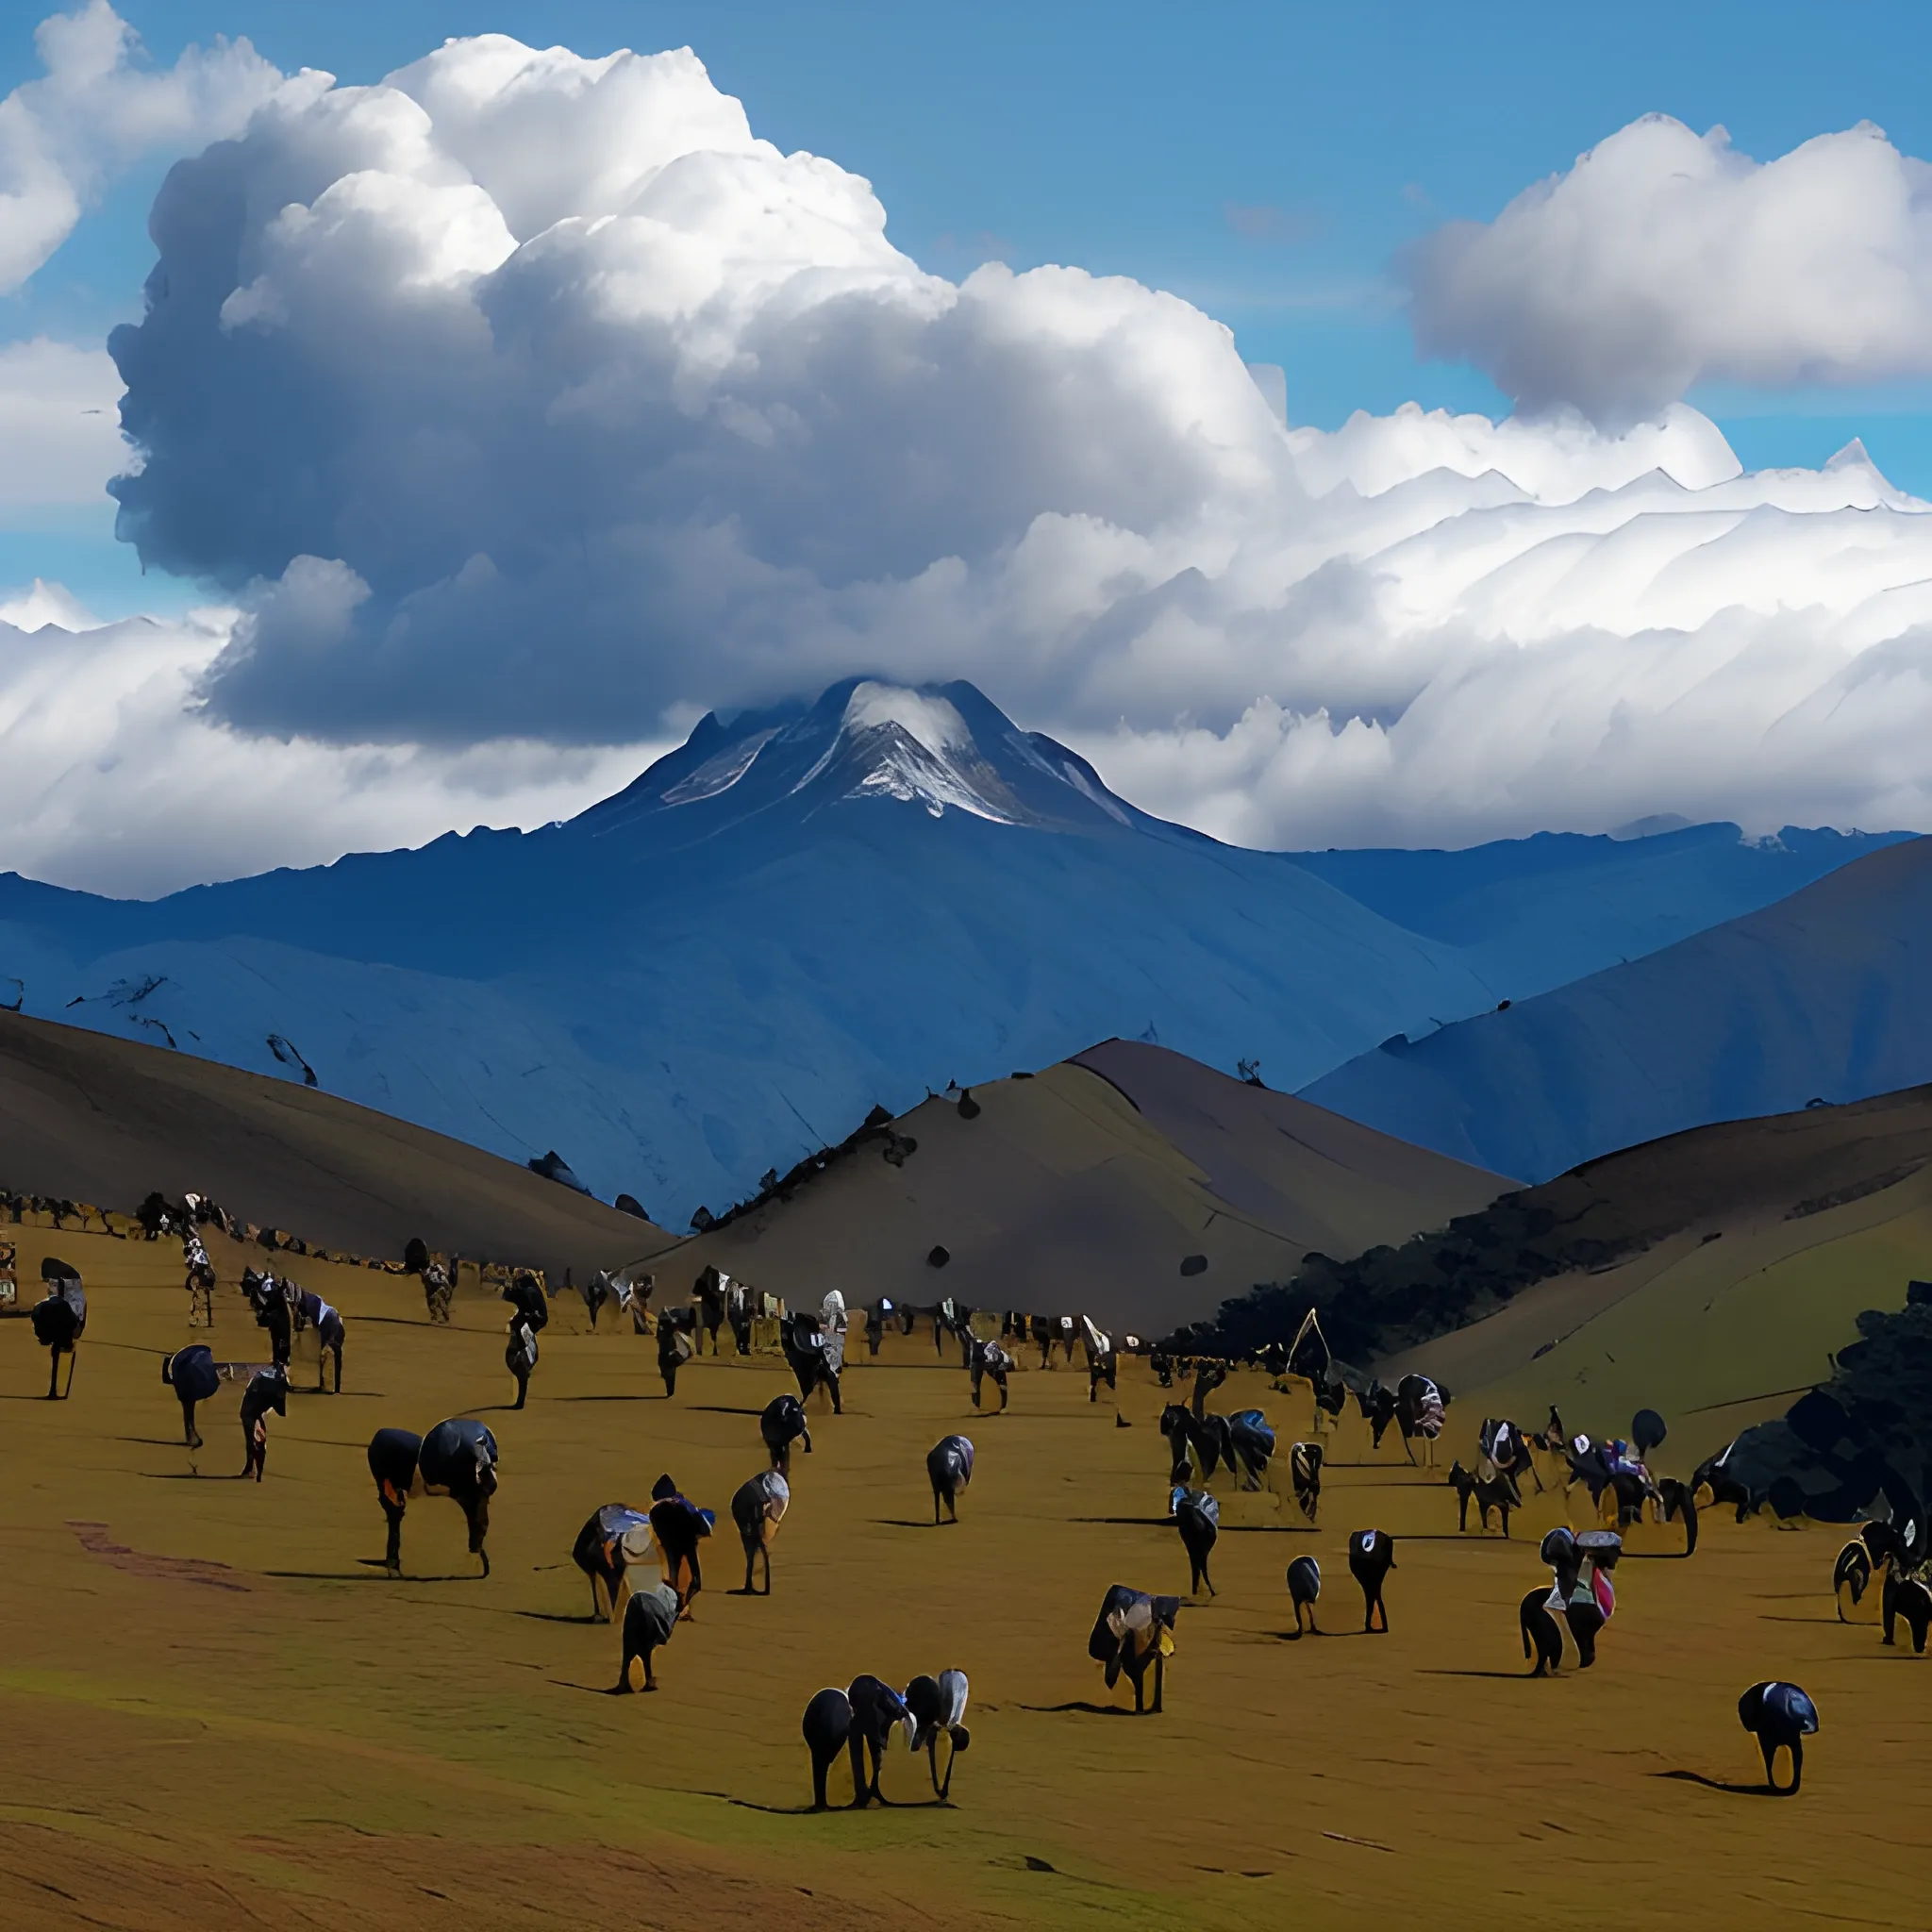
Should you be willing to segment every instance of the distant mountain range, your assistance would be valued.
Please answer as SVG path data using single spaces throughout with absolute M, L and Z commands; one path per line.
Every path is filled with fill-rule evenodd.
M 1755 843 L 1720 825 L 1624 841 L 1550 835 L 1453 854 L 1265 854 L 1229 847 L 1135 810 L 1066 747 L 1018 727 L 968 683 L 915 690 L 848 679 L 808 704 L 700 724 L 685 745 L 577 820 L 527 834 L 491 830 L 133 903 L 0 876 L 0 1005 L 305 1083 L 522 1161 L 557 1152 L 598 1196 L 628 1191 L 667 1226 L 753 1192 L 761 1174 L 845 1134 L 875 1102 L 903 1113 L 927 1091 L 1043 1066 L 1110 1036 L 1154 1041 L 1228 1072 L 1246 1059 L 1277 1090 L 1304 1087 L 1398 1033 L 1418 1035 L 1557 986 L 1779 899 L 1890 840 L 1795 831 Z
M 1607 1153 L 1700 1125 L 1862 1099 L 1932 1079 L 1932 839 L 1917 839 L 1869 855 L 1777 903 L 1636 960 L 1412 1041 L 1397 1037 L 1301 1090 L 1304 1097 L 1413 1143 L 1536 1183 Z

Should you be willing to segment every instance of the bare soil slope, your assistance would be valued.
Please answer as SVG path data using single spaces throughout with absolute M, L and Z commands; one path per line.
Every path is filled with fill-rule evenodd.
M 706 1592 L 659 1660 L 659 1694 L 615 1698 L 616 1635 L 594 1623 L 569 1546 L 595 1505 L 644 1498 L 660 1470 L 713 1508 L 762 1463 L 755 1415 L 786 1380 L 774 1363 L 697 1362 L 665 1401 L 648 1340 L 581 1333 L 582 1310 L 558 1303 L 526 1411 L 507 1412 L 499 1306 L 461 1298 L 453 1327 L 430 1330 L 404 1283 L 314 1263 L 298 1271 L 348 1314 L 348 1380 L 341 1397 L 298 1393 L 272 1427 L 267 1482 L 245 1485 L 231 1391 L 209 1406 L 207 1450 L 191 1457 L 155 1361 L 188 1337 L 170 1249 L 22 1230 L 25 1273 L 50 1244 L 87 1272 L 92 1310 L 71 1402 L 39 1402 L 45 1363 L 25 1322 L 0 1323 L 0 1617 L 12 1636 L 0 1673 L 9 1771 L 0 1792 L 0 1921 L 11 1927 L 550 1929 L 565 1925 L 1026 1928 L 1531 1924 L 1562 1899 L 1613 1898 L 1618 1918 L 1657 1929 L 1847 1917 L 1868 1926 L 1923 1926 L 1927 1861 L 1919 1828 L 1932 1665 L 1834 1619 L 1828 1585 L 1836 1534 L 1711 1524 L 1694 1560 L 1628 1560 L 1594 1672 L 1524 1680 L 1514 1606 L 1541 1581 L 1532 1541 L 1554 1498 L 1502 1538 L 1458 1535 L 1441 1481 L 1341 1431 L 1316 1529 L 1272 1495 L 1225 1498 L 1214 1598 L 1182 1611 L 1164 1715 L 1133 1720 L 1084 1654 L 1089 1625 L 1110 1582 L 1176 1591 L 1187 1573 L 1164 1504 L 1158 1389 L 1124 1379 L 1120 1427 L 1075 1371 L 1017 1374 L 1007 1416 L 974 1417 L 962 1376 L 918 1334 L 848 1373 L 846 1415 L 813 1417 L 814 1454 L 798 1459 L 770 1599 L 739 1597 L 728 1535 L 708 1546 Z M 810 1815 L 799 1712 L 821 1685 L 957 1666 L 972 1674 L 971 1742 L 943 1809 L 896 1741 L 884 1772 L 891 1809 Z M 491 1424 L 504 1451 L 488 1581 L 475 1575 L 452 1505 L 423 1498 L 408 1510 L 402 1581 L 373 1569 L 383 1529 L 362 1452 L 374 1429 L 470 1412 Z M 1769 1675 L 1803 1683 L 1824 1713 L 1798 1801 L 1768 1802 L 1735 1700 Z M 1365 1638 L 1342 1555 L 1347 1532 L 1370 1525 L 1398 1538 L 1389 1636 Z M 980 1450 L 958 1528 L 933 1529 L 923 1454 L 957 1427 Z M 1283 1566 L 1305 1552 L 1323 1563 L 1322 1638 L 1289 1642 Z M 1307 1426 L 1295 1400 L 1244 1375 L 1216 1404 L 1263 1406 L 1289 1438 Z M 223 1252 L 216 1354 L 257 1354 Z
M 0 1016 L 0 1186 L 130 1210 L 151 1191 L 205 1192 L 246 1220 L 288 1229 L 313 1245 L 398 1258 L 411 1235 L 467 1256 L 583 1272 L 672 1244 L 666 1232 L 481 1150 L 319 1091 L 181 1054 L 14 1014 Z
M 973 1089 L 974 1117 L 949 1097 L 931 1098 L 896 1124 L 919 1144 L 898 1167 L 863 1146 L 797 1190 L 789 1201 L 774 1196 L 681 1253 L 672 1274 L 710 1261 L 791 1301 L 815 1303 L 835 1283 L 854 1307 L 886 1297 L 927 1306 L 946 1294 L 974 1307 L 1085 1310 L 1108 1326 L 1164 1333 L 1260 1281 L 1287 1279 L 1310 1247 L 1347 1255 L 1485 1205 L 1505 1184 L 1496 1176 L 1403 1144 L 1286 1095 L 1264 1092 L 1159 1047 L 1113 1041 L 1034 1075 Z

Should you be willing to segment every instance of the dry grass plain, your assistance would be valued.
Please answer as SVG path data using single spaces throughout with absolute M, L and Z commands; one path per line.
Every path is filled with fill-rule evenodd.
M 157 1360 L 190 1338 L 173 1248 L 21 1230 L 24 1277 L 51 1246 L 87 1274 L 92 1312 L 71 1402 L 42 1403 L 46 1363 L 25 1321 L 0 1323 L 0 1614 L 8 1637 L 0 1681 L 0 1924 L 142 1928 L 726 1926 L 765 1915 L 790 1927 L 1206 1926 L 1398 1923 L 1479 1927 L 1610 1914 L 1648 1928 L 1830 1922 L 1923 1927 L 1932 1864 L 1922 1832 L 1932 1666 L 1836 1620 L 1827 1584 L 1839 1532 L 1707 1524 L 1694 1560 L 1629 1559 L 1594 1672 L 1525 1680 L 1514 1605 L 1540 1579 L 1533 1541 L 1554 1502 L 1502 1538 L 1457 1535 L 1447 1488 L 1341 1432 L 1316 1531 L 1270 1497 L 1227 1499 L 1214 1600 L 1182 1613 L 1164 1716 L 1138 1721 L 1112 1708 L 1084 1640 L 1108 1583 L 1177 1591 L 1187 1566 L 1163 1512 L 1165 1463 L 1152 1383 L 1123 1384 L 1124 1429 L 1072 1372 L 1016 1375 L 1010 1414 L 981 1420 L 923 1335 L 848 1374 L 845 1416 L 814 1418 L 815 1454 L 797 1459 L 771 1599 L 739 1597 L 736 1538 L 716 1541 L 695 1618 L 659 1656 L 658 1695 L 610 1696 L 618 1651 L 568 1553 L 595 1505 L 644 1498 L 661 1470 L 723 1515 L 735 1485 L 763 1465 L 755 1415 L 788 1381 L 779 1363 L 699 1362 L 663 1401 L 651 1342 L 625 1331 L 588 1335 L 578 1305 L 559 1301 L 525 1413 L 508 1413 L 498 1307 L 459 1299 L 455 1327 L 431 1330 L 410 1282 L 304 1261 L 295 1273 L 343 1307 L 350 1325 L 344 1394 L 297 1393 L 271 1436 L 267 1482 L 244 1485 L 232 1391 L 208 1407 L 205 1451 L 191 1458 Z M 900 1744 L 887 1761 L 888 1809 L 813 1816 L 798 1717 L 813 1690 L 870 1671 L 894 1681 L 956 1664 L 971 1673 L 973 1742 L 941 1809 Z M 411 1506 L 400 1582 L 381 1574 L 382 1523 L 363 1457 L 372 1432 L 481 1414 L 504 1452 L 488 1581 L 478 1579 L 447 1501 Z M 1734 1705 L 1748 1683 L 1774 1674 L 1804 1683 L 1824 1717 L 1797 1800 L 1766 1799 Z M 1341 1554 L 1348 1531 L 1374 1524 L 1399 1538 L 1389 1637 L 1365 1638 Z M 924 1451 L 955 1427 L 979 1445 L 959 1526 L 932 1529 Z M 1324 1562 L 1323 1638 L 1289 1642 L 1284 1565 L 1306 1550 Z M 259 1358 L 262 1340 L 225 1285 L 213 1341 L 218 1357 Z M 1306 1422 L 1257 1378 L 1215 1401 L 1265 1407 L 1287 1439 Z M 1451 1412 L 1458 1439 L 1482 1411 L 1466 1400 Z

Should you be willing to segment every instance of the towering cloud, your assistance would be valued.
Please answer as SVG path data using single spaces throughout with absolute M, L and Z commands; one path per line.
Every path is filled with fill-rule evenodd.
M 1827 139 L 1763 170 L 1666 123 L 1639 124 L 1485 229 L 1445 231 L 1415 261 L 1417 320 L 1425 341 L 1509 371 L 1530 412 L 1502 424 L 1408 409 L 1328 433 L 1286 427 L 1218 324 L 1176 297 L 1064 267 L 939 278 L 893 248 L 871 187 L 824 159 L 761 142 L 690 52 L 590 59 L 493 37 L 454 42 L 372 88 L 309 75 L 269 87 L 243 128 L 174 169 L 152 213 L 159 252 L 144 320 L 112 338 L 137 466 L 117 484 L 123 528 L 149 564 L 203 580 L 233 611 L 170 631 L 165 677 L 131 646 L 98 651 L 97 690 L 125 675 L 127 693 L 41 846 L 78 877 L 102 825 L 120 827 L 117 878 L 147 831 L 124 824 L 135 769 L 302 771 L 317 800 L 299 824 L 265 811 L 248 836 L 308 858 L 388 799 L 412 833 L 446 782 L 449 824 L 560 809 L 708 708 L 774 700 L 853 673 L 978 680 L 1008 711 L 1076 743 L 1146 805 L 1250 842 L 1457 841 L 1555 825 L 1600 829 L 1651 814 L 1931 825 L 1932 516 L 1852 449 L 1824 470 L 1744 475 L 1718 430 L 1674 397 L 1696 374 L 1817 371 L 1829 361 L 1804 277 L 1778 279 L 1773 229 L 1870 275 L 1892 237 L 1898 287 L 1913 284 L 1916 164 L 1868 132 Z M 1839 195 L 1843 168 L 1893 211 L 1822 240 L 1793 211 Z M 1907 352 L 1875 293 L 1828 366 L 1877 368 Z M 1633 238 L 1649 222 L 1680 272 L 1657 281 Z M 1713 289 L 1749 268 L 1752 314 L 1720 313 Z M 187 806 L 170 821 L 170 867 L 192 845 Z M 1577 264 L 1591 267 L 1597 299 L 1563 306 Z

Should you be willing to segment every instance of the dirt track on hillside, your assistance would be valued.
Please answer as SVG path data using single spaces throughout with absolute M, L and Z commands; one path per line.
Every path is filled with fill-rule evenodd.
M 526 1413 L 509 1414 L 497 1307 L 462 1300 L 454 1330 L 430 1330 L 410 1283 L 304 1262 L 295 1271 L 350 1318 L 344 1395 L 297 1394 L 272 1431 L 266 1484 L 243 1484 L 232 1391 L 208 1405 L 206 1450 L 191 1458 L 157 1360 L 190 1338 L 172 1248 L 21 1230 L 24 1276 L 50 1245 L 84 1269 L 92 1310 L 71 1403 L 41 1403 L 46 1363 L 25 1321 L 0 1323 L 0 1614 L 8 1637 L 0 1704 L 10 1749 L 0 1790 L 0 1917 L 8 1926 L 728 1926 L 762 1916 L 796 1927 L 1353 1924 L 1369 1900 L 1397 1922 L 1492 1927 L 1592 1915 L 1655 1927 L 1833 1920 L 1917 1927 L 1931 1865 L 1920 1829 L 1932 1667 L 1836 1621 L 1827 1584 L 1838 1533 L 1708 1524 L 1694 1560 L 1630 1559 L 1595 1672 L 1524 1681 L 1513 1607 L 1540 1579 L 1532 1518 L 1511 1541 L 1457 1534 L 1450 1492 L 1391 1449 L 1366 1467 L 1332 1466 L 1318 1531 L 1271 1496 L 1225 1499 L 1216 1601 L 1183 1611 L 1165 1715 L 1135 1722 L 1106 1692 L 1084 1640 L 1108 1583 L 1178 1591 L 1187 1566 L 1163 1513 L 1166 1462 L 1152 1384 L 1124 1385 L 1124 1429 L 1069 1371 L 1015 1376 L 1011 1414 L 974 1419 L 964 1380 L 919 1337 L 849 1374 L 846 1416 L 814 1418 L 815 1454 L 797 1459 L 771 1600 L 741 1598 L 735 1537 L 714 1541 L 695 1618 L 660 1655 L 658 1696 L 609 1696 L 618 1647 L 568 1557 L 576 1529 L 598 1503 L 644 1499 L 661 1470 L 724 1516 L 734 1487 L 763 1465 L 755 1414 L 787 1381 L 778 1364 L 697 1363 L 665 1402 L 647 1340 L 585 1332 L 580 1307 L 559 1300 Z M 892 1809 L 813 1816 L 798 1716 L 813 1690 L 870 1671 L 895 1681 L 954 1664 L 971 1673 L 973 1741 L 943 1809 L 897 1743 L 884 1777 Z M 452 1505 L 411 1505 L 400 1582 L 375 1568 L 383 1529 L 362 1453 L 373 1431 L 479 1413 L 503 1444 L 490 1580 L 477 1579 Z M 1761 1776 L 1734 1705 L 1750 1681 L 1775 1674 L 1805 1684 L 1824 1716 L 1794 1803 L 1725 1789 Z M 1374 1524 L 1399 1538 L 1389 1637 L 1364 1638 L 1341 1551 L 1348 1530 Z M 958 1528 L 932 1529 L 924 1451 L 959 1427 L 980 1451 Z M 1283 1567 L 1304 1550 L 1323 1560 L 1324 1637 L 1290 1643 Z M 259 1359 L 264 1341 L 225 1287 L 215 1353 Z M 1257 1376 L 1214 1405 L 1264 1407 L 1288 1439 L 1306 1421 Z M 1353 1425 L 1329 1449 L 1337 1466 L 1367 1459 Z

